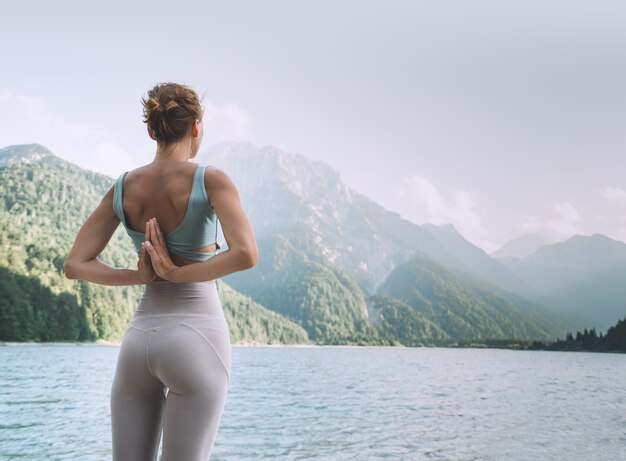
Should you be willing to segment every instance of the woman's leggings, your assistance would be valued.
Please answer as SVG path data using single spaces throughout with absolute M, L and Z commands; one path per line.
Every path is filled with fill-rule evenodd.
M 231 348 L 228 326 L 217 291 L 216 280 L 208 282 L 178 283 L 158 282 L 148 284 L 123 337 L 111 391 L 111 409 L 113 461 L 156 461 L 162 432 L 163 442 L 161 461 L 205 461 L 209 460 L 225 403 L 230 380 Z

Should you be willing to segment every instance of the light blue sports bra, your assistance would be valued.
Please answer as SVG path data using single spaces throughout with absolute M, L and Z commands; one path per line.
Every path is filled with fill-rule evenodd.
M 206 166 L 198 165 L 194 173 L 192 187 L 185 216 L 180 224 L 172 231 L 164 235 L 168 251 L 194 261 L 204 261 L 216 254 L 216 251 L 208 252 L 194 251 L 194 249 L 208 247 L 211 243 L 211 234 L 215 233 L 214 241 L 216 245 L 216 250 L 220 248 L 217 242 L 217 214 L 208 199 L 204 183 L 204 174 Z M 119 176 L 114 185 L 113 210 L 123 224 L 132 240 L 138 253 L 141 251 L 141 245 L 145 238 L 145 233 L 131 229 L 127 226 L 122 204 L 123 196 L 123 182 L 128 171 Z

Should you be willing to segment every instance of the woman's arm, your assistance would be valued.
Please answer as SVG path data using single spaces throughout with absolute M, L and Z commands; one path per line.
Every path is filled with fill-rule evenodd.
M 250 224 L 241 206 L 239 194 L 235 186 L 227 174 L 218 168 L 207 168 L 205 174 L 205 185 L 209 199 L 219 218 L 229 250 L 220 253 L 203 262 L 180 266 L 174 265 L 168 254 L 163 235 L 155 218 L 146 223 L 150 230 L 150 238 L 144 242 L 144 246 L 148 252 L 155 272 L 163 279 L 175 282 L 192 282 L 213 280 L 232 273 L 248 269 L 254 266 L 258 259 L 258 250 Z
M 139 260 L 139 267 L 142 271 L 122 268 L 114 268 L 97 259 L 108 243 L 120 222 L 118 218 L 113 211 L 113 187 L 105 195 L 98 206 L 85 222 L 79 231 L 72 247 L 64 263 L 64 271 L 67 278 L 84 280 L 104 285 L 116 286 L 127 285 L 146 284 L 146 274 L 151 270 L 144 264 L 149 262 L 146 251 L 142 251 Z

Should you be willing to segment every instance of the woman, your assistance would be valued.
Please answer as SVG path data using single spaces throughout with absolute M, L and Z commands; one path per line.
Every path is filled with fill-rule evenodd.
M 64 266 L 66 277 L 107 285 L 145 284 L 145 290 L 123 336 L 111 391 L 113 461 L 151 461 L 156 459 L 162 431 L 163 435 L 163 461 L 206 461 L 210 457 L 226 398 L 230 376 L 231 348 L 228 327 L 217 292 L 216 279 L 231 273 L 251 268 L 258 260 L 258 251 L 248 219 L 241 207 L 237 189 L 226 174 L 218 168 L 201 166 L 191 162 L 197 153 L 203 137 L 202 110 L 197 94 L 187 86 L 168 83 L 155 86 L 143 100 L 144 118 L 150 137 L 157 142 L 156 156 L 151 163 L 121 175 L 80 229 Z M 121 221 L 139 253 L 137 270 L 110 267 L 97 259 Z M 217 220 L 219 216 L 228 250 L 217 254 Z

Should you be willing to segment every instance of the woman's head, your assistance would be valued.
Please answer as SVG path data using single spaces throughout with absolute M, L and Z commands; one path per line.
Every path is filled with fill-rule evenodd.
M 166 145 L 177 142 L 191 133 L 197 133 L 194 129 L 202 122 L 203 112 L 198 95 L 194 90 L 184 85 L 173 83 L 160 83 L 150 90 L 145 98 L 142 98 L 144 121 L 152 138 L 156 140 L 159 144 Z M 198 151 L 201 134 L 193 136 L 197 138 L 191 157 Z

